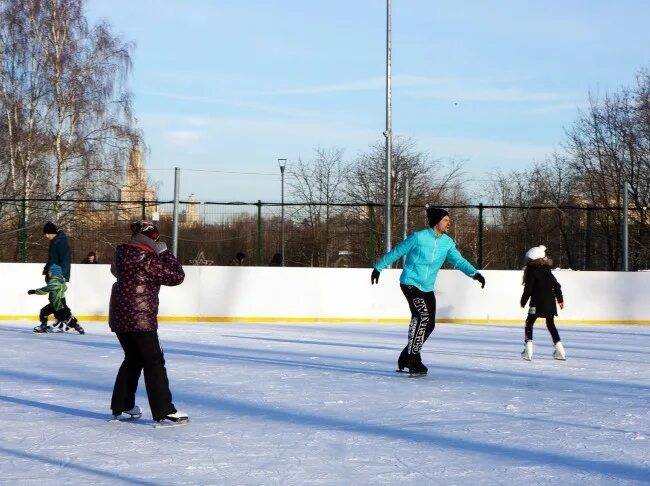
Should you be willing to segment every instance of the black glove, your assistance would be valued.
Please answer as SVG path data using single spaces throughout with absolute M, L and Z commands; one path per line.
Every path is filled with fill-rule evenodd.
M 481 288 L 484 288 L 486 282 L 484 277 L 478 272 L 473 276 L 473 279 L 481 283 Z
M 36 293 L 36 290 L 31 289 L 26 292 L 30 295 L 32 295 Z
M 373 270 L 371 276 L 371 284 L 375 284 L 376 282 L 378 285 L 379 275 L 380 277 L 380 272 L 373 268 Z

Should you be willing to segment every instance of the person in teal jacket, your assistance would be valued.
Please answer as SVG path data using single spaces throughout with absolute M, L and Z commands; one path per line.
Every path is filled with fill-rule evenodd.
M 398 358 L 398 372 L 408 368 L 410 374 L 426 374 L 428 369 L 422 362 L 420 352 L 422 347 L 435 327 L 436 300 L 433 290 L 438 272 L 446 261 L 457 269 L 481 283 L 481 287 L 485 287 L 485 279 L 459 252 L 452 238 L 447 235 L 450 225 L 449 213 L 442 208 L 427 207 L 426 212 L 428 222 L 430 227 L 413 233 L 387 253 L 374 265 L 371 277 L 371 284 L 378 283 L 380 272 L 404 256 L 406 257 L 400 279 L 400 286 L 407 300 L 412 316 L 408 333 L 408 342 Z

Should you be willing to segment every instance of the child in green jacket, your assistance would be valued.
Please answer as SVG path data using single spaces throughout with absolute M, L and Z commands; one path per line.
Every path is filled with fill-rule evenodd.
M 70 328 L 74 329 L 81 334 L 84 334 L 84 330 L 78 323 L 77 319 L 73 316 L 65 301 L 65 293 L 67 289 L 66 281 L 62 274 L 62 270 L 60 266 L 56 264 L 51 264 L 48 270 L 48 275 L 49 279 L 46 286 L 38 289 L 27 290 L 29 295 L 48 295 L 49 303 L 41 309 L 39 317 L 41 324 L 34 328 L 34 332 L 39 333 L 51 332 L 55 328 L 62 332 L 65 324 L 65 331 Z M 52 313 L 57 320 L 53 328 L 47 325 L 48 317 Z

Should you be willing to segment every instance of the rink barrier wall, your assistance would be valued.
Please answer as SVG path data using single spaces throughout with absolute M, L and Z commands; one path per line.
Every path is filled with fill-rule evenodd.
M 383 270 L 378 285 L 370 285 L 370 269 L 354 269 L 187 266 L 185 283 L 178 287 L 161 287 L 159 318 L 160 322 L 185 322 L 208 323 L 229 322 L 254 323 L 407 323 L 411 317 L 399 284 L 400 270 Z M 646 297 L 650 284 L 650 272 L 578 272 L 558 270 L 553 272 L 561 284 L 566 304 L 555 321 L 567 324 L 607 324 L 650 325 L 650 300 Z M 494 324 L 522 324 L 527 312 L 520 305 L 522 271 L 482 271 L 487 283 L 485 289 L 457 270 L 441 270 L 436 284 L 437 322 L 447 323 Z M 3 297 L 0 307 L 0 320 L 37 320 L 40 308 L 47 304 L 47 296 L 27 295 L 27 290 L 44 286 L 41 264 L 0 263 L 0 293 Z M 74 264 L 66 298 L 75 315 L 82 321 L 107 321 L 110 288 L 115 280 L 108 265 L 90 265 Z

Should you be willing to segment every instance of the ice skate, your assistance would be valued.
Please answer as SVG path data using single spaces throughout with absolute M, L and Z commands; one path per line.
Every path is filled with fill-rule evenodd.
M 533 341 L 528 339 L 525 343 L 525 347 L 521 354 L 522 359 L 529 361 L 533 360 L 532 359 L 533 353 Z
M 410 357 L 408 361 L 409 374 L 413 376 L 422 375 L 426 375 L 429 369 L 423 364 L 421 360 L 421 356 L 419 354 Z
M 177 426 L 184 425 L 189 423 L 189 416 L 184 412 L 178 411 L 174 413 L 166 415 L 163 419 L 157 420 L 154 424 L 154 428 L 165 427 L 172 427 Z
M 41 323 L 40 325 L 33 328 L 34 333 L 46 333 L 51 331 L 52 329 L 51 327 L 46 324 L 48 323 Z
M 189 420 L 187 413 L 179 411 L 175 412 L 176 413 L 166 415 L 166 417 L 162 420 L 168 420 L 174 422 L 178 422 L 185 421 Z
M 129 416 L 129 418 L 136 419 L 141 417 L 142 413 L 142 412 L 141 408 L 137 405 L 136 405 L 131 409 L 123 412 L 123 414 L 125 414 Z
M 60 321 L 56 321 L 53 325 L 52 328 L 52 332 L 64 332 L 64 322 Z M 67 325 L 65 329 L 66 331 L 67 329 Z
M 118 412 L 113 411 L 113 417 L 112 422 L 139 419 L 142 414 L 141 408 L 137 405 L 129 410 Z
M 559 360 L 566 360 L 566 354 L 563 345 L 561 341 L 559 341 L 554 345 L 555 347 L 555 351 L 554 349 L 553 355 L 554 359 Z
M 402 351 L 398 359 L 398 370 L 396 371 L 402 371 L 407 367 L 408 359 L 408 355 L 407 348 L 409 347 L 405 347 Z
M 66 330 L 70 329 L 74 329 L 75 330 L 80 334 L 85 334 L 85 332 L 83 328 L 79 325 L 77 320 L 76 317 L 72 316 L 67 320 L 65 321 L 66 329 Z

